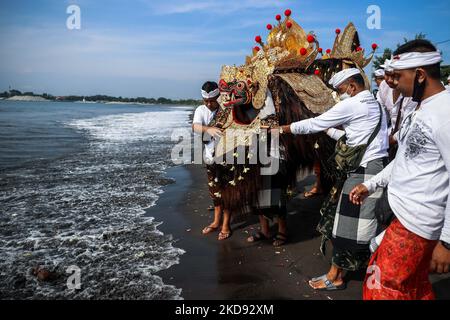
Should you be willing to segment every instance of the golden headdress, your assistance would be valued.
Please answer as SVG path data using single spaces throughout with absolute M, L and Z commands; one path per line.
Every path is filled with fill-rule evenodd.
M 252 104 L 257 110 L 264 106 L 268 81 L 268 76 L 273 73 L 276 68 L 298 68 L 305 69 L 310 66 L 317 56 L 319 45 L 313 33 L 307 35 L 304 31 L 291 17 L 291 11 L 286 9 L 284 21 L 281 21 L 281 16 L 277 14 L 276 19 L 279 23 L 274 26 L 270 24 L 266 26 L 270 32 L 267 38 L 267 43 L 263 42 L 260 36 L 255 37 L 255 41 L 260 45 L 253 48 L 253 55 L 247 57 L 245 65 L 241 66 L 222 66 L 221 79 L 227 82 L 236 81 L 245 81 L 253 90 Z
M 329 53 L 328 57 L 337 59 L 348 60 L 354 63 L 361 69 L 365 68 L 371 61 L 378 46 L 374 43 L 372 46 L 373 51 L 368 57 L 364 57 L 365 50 L 360 46 L 360 42 L 359 38 L 358 33 L 353 23 L 349 23 L 345 29 L 343 33 L 341 33 L 340 29 L 336 29 L 336 38 L 331 53 Z

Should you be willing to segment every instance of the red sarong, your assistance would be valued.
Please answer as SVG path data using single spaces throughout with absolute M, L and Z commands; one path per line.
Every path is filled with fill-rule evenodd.
M 365 280 L 363 290 L 363 300 L 434 300 L 435 298 L 429 278 L 429 271 L 432 254 L 437 242 L 425 239 L 409 231 L 396 219 L 388 228 L 379 248 L 373 255 L 369 263 L 368 274 Z

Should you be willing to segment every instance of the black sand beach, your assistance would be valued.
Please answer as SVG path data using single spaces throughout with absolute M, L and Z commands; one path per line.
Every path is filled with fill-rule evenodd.
M 180 264 L 159 273 L 166 284 L 171 284 L 182 289 L 182 297 L 188 300 L 226 300 L 231 299 L 244 300 L 255 299 L 268 300 L 272 299 L 321 300 L 359 300 L 362 296 L 362 284 L 364 273 L 354 274 L 348 277 L 348 286 L 346 290 L 335 292 L 316 292 L 310 288 L 307 282 L 311 277 L 323 274 L 329 269 L 329 257 L 323 257 L 319 250 L 320 238 L 315 229 L 320 217 L 319 210 L 322 198 L 304 199 L 302 191 L 313 184 L 313 177 L 309 177 L 298 184 L 299 194 L 290 201 L 288 207 L 288 229 L 290 236 L 290 243 L 280 248 L 273 247 L 271 243 L 247 243 L 246 239 L 258 226 L 256 217 L 251 217 L 250 221 L 243 224 L 233 225 L 233 236 L 222 242 L 217 241 L 217 232 L 203 237 L 200 230 L 211 221 L 213 212 L 206 210 L 211 203 L 207 190 L 205 168 L 199 165 L 189 165 L 172 168 L 167 175 L 177 181 L 167 187 L 156 205 L 148 210 L 147 214 L 165 222 L 159 228 L 162 232 L 173 235 L 176 240 L 175 246 L 183 249 L 187 252 L 180 257 Z M 450 299 L 450 276 L 431 276 L 438 299 Z

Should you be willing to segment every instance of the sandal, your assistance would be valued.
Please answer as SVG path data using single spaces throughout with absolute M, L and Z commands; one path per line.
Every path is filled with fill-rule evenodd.
M 345 282 L 340 285 L 337 286 L 331 281 L 326 278 L 326 275 L 316 278 L 314 278 L 311 280 L 309 282 L 310 287 L 318 291 L 333 291 L 342 290 L 346 289 L 346 284 Z M 314 282 L 318 282 L 317 281 L 323 281 L 325 285 L 325 287 L 323 288 L 316 288 L 310 283 Z M 316 281 L 313 280 L 316 279 L 318 280 Z M 324 278 L 325 276 L 325 280 Z
M 327 274 L 325 274 L 319 277 L 315 277 L 310 280 L 310 282 L 317 282 L 321 280 L 326 281 L 327 279 Z
M 206 235 L 213 232 L 218 231 L 216 230 L 220 227 L 214 227 L 210 225 L 210 226 L 205 227 L 202 231 L 202 234 L 205 235 Z
M 218 240 L 221 241 L 228 239 L 232 234 L 231 230 L 230 232 L 221 232 L 223 231 L 219 232 Z
M 247 242 L 248 242 L 252 243 L 270 239 L 270 237 L 266 236 L 263 232 L 259 231 L 254 233 L 249 237 L 247 238 Z
M 285 245 L 288 241 L 288 238 L 286 234 L 279 232 L 278 232 L 273 239 L 273 246 L 278 247 Z

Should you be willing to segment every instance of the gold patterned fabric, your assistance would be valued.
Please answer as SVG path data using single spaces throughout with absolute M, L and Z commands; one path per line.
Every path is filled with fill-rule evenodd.
M 325 112 L 337 103 L 332 96 L 332 90 L 329 89 L 318 76 L 296 73 L 289 73 L 287 74 L 278 74 L 274 76 L 281 78 L 290 85 L 299 98 L 309 110 L 317 114 L 321 114 Z

